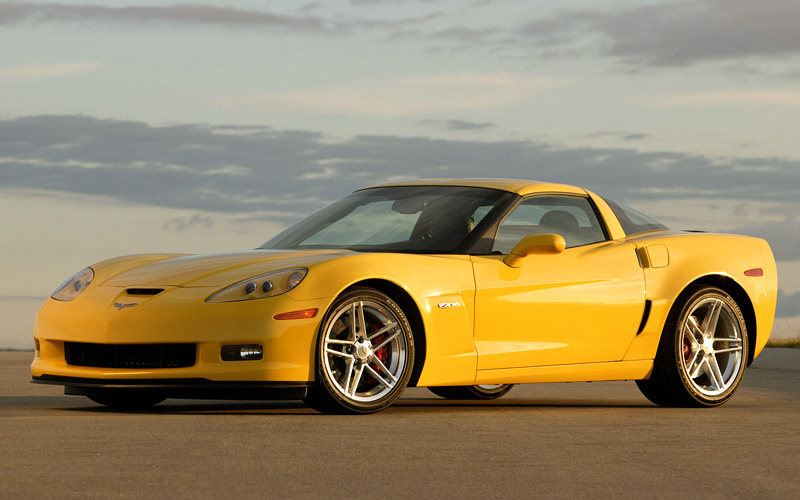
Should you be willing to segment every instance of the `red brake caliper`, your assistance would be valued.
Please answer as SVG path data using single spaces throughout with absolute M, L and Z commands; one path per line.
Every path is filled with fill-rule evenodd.
M 388 358 L 388 350 L 387 346 L 385 346 L 373 352 L 374 356 L 384 365 Z M 372 345 L 379 345 L 386 336 L 382 333 L 371 340 Z M 378 373 L 382 373 L 377 363 L 372 363 L 370 363 L 370 367 Z M 368 383 L 373 383 L 377 382 L 371 374 L 368 374 Z M 376 331 L 381 327 L 378 325 L 373 325 L 371 328 L 371 333 Z
M 691 353 L 691 343 L 685 333 L 683 339 L 682 351 L 684 358 L 685 363 L 688 363 L 690 361 Z

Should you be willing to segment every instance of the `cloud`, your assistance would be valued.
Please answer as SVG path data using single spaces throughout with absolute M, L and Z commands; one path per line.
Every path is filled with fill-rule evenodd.
M 675 67 L 707 62 L 738 61 L 741 67 L 737 70 L 762 74 L 771 73 L 787 76 L 793 73 L 786 70 L 786 58 L 800 55 L 800 30 L 796 29 L 800 13 L 800 3 L 795 0 L 767 0 L 759 3 L 748 0 L 697 0 L 693 1 L 663 1 L 630 7 L 625 4 L 607 4 L 602 8 L 591 7 L 577 8 L 559 7 L 549 11 L 529 9 L 528 19 L 521 15 L 515 23 L 487 25 L 469 24 L 456 20 L 452 24 L 429 31 L 422 27 L 412 34 L 417 37 L 425 36 L 440 42 L 449 42 L 460 48 L 485 49 L 507 53 L 533 55 L 540 58 L 589 57 L 602 56 L 638 66 Z M 764 58 L 778 61 L 780 68 L 764 67 L 758 60 Z
M 550 78 L 534 77 L 510 73 L 462 73 L 366 82 L 344 86 L 254 95 L 228 96 L 211 99 L 208 103 L 212 107 L 253 109 L 286 110 L 347 115 L 378 116 L 406 116 L 432 113 L 501 108 L 531 99 L 544 91 L 568 85 L 567 81 Z
M 218 6 L 201 3 L 182 3 L 164 6 L 111 6 L 100 3 L 76 4 L 0 2 L 0 25 L 59 23 L 77 25 L 92 23 L 102 25 L 214 27 L 228 29 L 272 29 L 288 32 L 345 35 L 371 34 L 392 40 L 428 41 L 432 50 L 462 50 L 466 48 L 526 58 L 605 57 L 638 66 L 683 66 L 706 62 L 736 62 L 737 71 L 773 74 L 785 77 L 800 74 L 786 67 L 787 58 L 800 56 L 800 30 L 796 29 L 800 13 L 800 3 L 795 0 L 720 0 L 666 1 L 642 3 L 597 3 L 603 7 L 568 8 L 561 2 L 531 7 L 529 2 L 509 2 L 500 9 L 494 1 L 476 1 L 460 9 L 445 9 L 445 2 L 427 1 L 406 2 L 403 9 L 391 8 L 398 3 L 382 0 L 354 0 L 348 3 L 320 8 L 318 3 L 300 5 L 281 13 L 276 9 Z M 764 60 L 777 61 L 777 67 L 763 67 Z
M 602 15 L 595 20 L 592 27 L 611 41 L 606 53 L 639 63 L 663 66 L 679 66 L 698 62 L 763 56 L 772 57 L 800 53 L 800 33 L 797 29 L 797 21 L 800 17 L 800 4 L 794 0 L 770 0 L 759 2 L 748 0 L 707 0 L 688 2 L 651 4 L 616 13 Z
M 263 8 L 242 8 L 211 5 L 207 3 L 184 3 L 162 6 L 111 6 L 98 3 L 70 5 L 51 3 L 0 2 L 0 26 L 23 24 L 32 25 L 57 23 L 61 24 L 82 25 L 89 23 L 105 26 L 123 24 L 138 28 L 144 26 L 165 26 L 208 27 L 228 29 L 274 29 L 287 32 L 344 35 L 359 31 L 401 30 L 421 25 L 444 16 L 443 12 L 426 12 L 417 16 L 398 18 L 393 11 L 383 17 L 364 18 L 354 15 L 350 5 L 339 12 L 320 2 L 293 6 L 294 12 L 285 13 Z
M 623 139 L 633 141 L 646 139 L 651 137 L 651 135 L 650 134 L 642 133 L 634 133 L 630 134 L 623 135 Z
M 761 105 L 766 104 L 771 105 L 796 107 L 800 106 L 800 92 L 792 90 L 761 89 L 763 90 L 736 91 L 724 91 L 683 94 L 640 99 L 640 103 L 663 106 L 678 106 L 687 105 L 692 106 L 701 105 L 732 104 L 742 104 L 747 105 L 752 104 Z
M 208 215 L 200 214 L 196 214 L 190 217 L 183 217 L 173 218 L 165 222 L 163 226 L 163 230 L 182 232 L 193 227 L 202 227 L 209 228 L 214 226 L 214 218 Z
M 316 132 L 278 130 L 267 127 L 233 126 L 220 127 L 196 124 L 154 126 L 139 122 L 104 120 L 83 116 L 36 116 L 0 121 L 0 186 L 4 189 L 32 189 L 90 195 L 102 195 L 124 201 L 207 212 L 244 212 L 267 215 L 282 223 L 291 222 L 360 187 L 402 178 L 455 177 L 503 177 L 532 179 L 578 185 L 622 201 L 637 200 L 725 199 L 794 202 L 800 198 L 800 161 L 775 158 L 734 158 L 722 160 L 680 152 L 641 152 L 631 148 L 570 148 L 534 141 L 460 141 L 411 137 L 363 135 L 337 141 Z M 790 259 L 800 246 L 790 235 L 800 233 L 796 220 L 789 225 L 742 227 L 740 231 L 782 242 L 773 246 L 777 255 Z
M 449 120 L 423 120 L 419 122 L 424 125 L 430 125 L 449 130 L 457 131 L 474 130 L 481 130 L 496 127 L 496 123 L 486 122 L 474 122 L 457 119 L 453 119 Z
M 97 4 L 70 5 L 47 3 L 0 2 L 0 25 L 12 25 L 22 23 L 83 23 L 87 22 L 104 23 L 129 23 L 135 25 L 168 23 L 172 25 L 176 24 L 227 27 L 265 27 L 307 32 L 326 32 L 335 31 L 334 27 L 323 19 L 308 15 L 300 16 L 274 13 L 264 10 L 251 10 L 202 4 L 180 4 L 168 6 L 132 6 L 116 7 Z
M 68 76 L 92 72 L 99 68 L 99 64 L 95 62 L 77 62 L 73 63 L 49 64 L 9 66 L 0 66 L 0 81 L 30 81 Z
M 384 5 L 388 4 L 391 5 L 395 5 L 401 3 L 415 3 L 419 2 L 428 3 L 438 3 L 443 0 L 350 0 L 350 4 L 354 6 L 361 6 Z

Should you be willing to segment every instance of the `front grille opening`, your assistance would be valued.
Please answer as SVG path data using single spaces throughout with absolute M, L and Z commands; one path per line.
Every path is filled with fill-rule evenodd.
M 130 288 L 126 290 L 127 295 L 146 296 L 150 296 L 157 295 L 165 290 L 162 288 Z
M 68 365 L 90 367 L 113 368 L 177 368 L 194 366 L 196 358 L 196 344 L 159 344 L 133 345 L 121 344 L 117 345 L 65 342 L 65 360 Z

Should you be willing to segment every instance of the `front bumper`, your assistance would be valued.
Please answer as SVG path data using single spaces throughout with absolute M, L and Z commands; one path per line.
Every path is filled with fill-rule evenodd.
M 31 366 L 33 381 L 79 387 L 74 380 L 85 380 L 96 386 L 163 385 L 163 381 L 175 380 L 175 385 L 185 386 L 182 381 L 193 380 L 188 389 L 198 392 L 220 383 L 308 383 L 314 380 L 314 345 L 320 321 L 329 303 L 329 299 L 295 300 L 288 294 L 270 298 L 228 303 L 207 303 L 203 300 L 216 290 L 204 287 L 189 288 L 165 287 L 164 291 L 152 297 L 130 297 L 122 287 L 92 286 L 72 302 L 62 302 L 50 299 L 40 309 L 33 334 L 39 348 Z M 196 344 L 196 360 L 192 366 L 175 368 L 113 368 L 69 365 L 65 359 L 65 342 L 75 342 L 113 345 Z M 263 346 L 263 358 L 258 360 L 223 361 L 221 355 L 222 345 L 257 344 Z M 307 309 L 318 309 L 317 316 L 308 319 L 274 320 L 273 315 Z M 136 306 L 120 308 L 113 304 L 136 302 Z

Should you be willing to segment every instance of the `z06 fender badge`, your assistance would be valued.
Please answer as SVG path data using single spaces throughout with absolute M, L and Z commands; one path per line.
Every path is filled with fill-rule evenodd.
M 439 308 L 444 309 L 454 307 L 458 307 L 462 305 L 459 303 L 439 303 L 438 306 Z
M 140 303 L 127 303 L 123 304 L 123 303 L 116 302 L 112 305 L 115 307 L 119 310 L 126 308 L 133 307 L 139 304 Z

